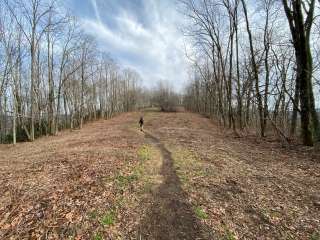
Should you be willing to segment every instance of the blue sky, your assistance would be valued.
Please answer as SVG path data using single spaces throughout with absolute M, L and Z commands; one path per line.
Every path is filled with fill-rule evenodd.
M 178 12 L 175 0 L 68 0 L 67 5 L 71 10 L 79 19 L 85 32 L 96 37 L 101 48 L 112 56 L 121 66 L 134 68 L 142 76 L 144 84 L 148 86 L 153 86 L 157 80 L 161 79 L 170 82 L 177 90 L 181 90 L 188 78 L 187 73 L 188 64 L 185 55 L 185 47 L 186 43 L 180 28 L 184 17 Z

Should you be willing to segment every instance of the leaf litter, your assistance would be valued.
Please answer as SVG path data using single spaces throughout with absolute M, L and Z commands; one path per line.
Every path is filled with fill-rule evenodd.
M 86 125 L 82 130 L 66 131 L 54 137 L 44 137 L 32 143 L 21 143 L 14 147 L 9 145 L 0 146 L 0 239 L 139 239 L 139 233 L 145 229 L 145 237 L 156 229 L 146 226 L 157 220 L 149 211 L 159 204 L 157 197 L 165 201 L 166 195 L 171 198 L 177 193 L 161 187 L 172 187 L 173 182 L 165 183 L 166 171 L 175 171 L 181 183 L 181 190 L 186 202 L 174 205 L 164 205 L 169 209 L 162 209 L 164 218 L 177 207 L 191 205 L 190 210 L 180 211 L 182 215 L 196 217 L 202 234 L 195 239 L 319 239 L 320 225 L 320 156 L 318 151 L 299 146 L 283 148 L 277 141 L 264 141 L 251 137 L 236 138 L 230 133 L 221 129 L 210 120 L 191 113 L 161 113 L 151 112 L 146 114 L 146 129 L 154 136 L 170 151 L 173 161 L 173 170 L 167 167 L 163 170 L 159 149 L 146 141 L 144 134 L 137 130 L 136 122 L 141 113 L 129 113 L 120 115 L 110 120 L 100 120 Z M 186 219 L 177 219 L 179 224 L 188 223 Z M 161 228 L 165 227 L 162 221 Z

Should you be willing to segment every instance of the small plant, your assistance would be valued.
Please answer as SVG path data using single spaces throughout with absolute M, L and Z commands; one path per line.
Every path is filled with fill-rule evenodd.
M 103 240 L 103 237 L 98 233 L 96 233 L 93 238 L 93 240 Z
M 98 214 L 99 213 L 95 210 L 91 211 L 88 215 L 90 219 L 96 219 Z
M 150 158 L 150 150 L 148 146 L 147 145 L 143 145 L 143 146 L 139 148 L 138 152 L 138 156 L 141 160 L 146 161 L 144 160 L 149 160 Z
M 320 240 L 320 232 L 315 232 L 311 235 L 310 240 Z
M 225 233 L 225 234 L 223 238 L 223 240 L 236 240 L 237 239 L 233 233 L 226 227 L 228 226 L 225 226 L 225 230 L 226 228 Z
M 225 240 L 236 240 L 236 239 L 232 233 L 230 232 L 228 232 L 226 236 L 225 234 Z
M 142 165 L 143 164 L 141 164 L 137 165 L 134 169 L 134 175 L 135 175 L 137 179 L 142 175 L 143 175 L 144 171 L 144 169 Z
M 116 200 L 116 204 L 119 208 L 120 207 L 126 204 L 126 200 L 123 196 L 119 196 Z
M 120 187 L 124 187 L 131 183 L 132 182 L 138 179 L 137 175 L 136 174 L 133 174 L 125 176 L 121 175 L 118 175 L 116 178 L 116 180 L 118 184 Z
M 113 224 L 114 224 L 115 218 L 114 212 L 113 211 L 109 211 L 102 217 L 101 222 L 101 224 L 105 226 L 109 226 Z
M 147 179 L 143 187 L 142 192 L 143 193 L 149 193 L 153 190 L 152 189 L 153 184 L 148 180 Z
M 194 211 L 195 211 L 196 216 L 201 219 L 207 219 L 208 217 L 208 216 L 204 210 L 200 207 L 196 207 Z

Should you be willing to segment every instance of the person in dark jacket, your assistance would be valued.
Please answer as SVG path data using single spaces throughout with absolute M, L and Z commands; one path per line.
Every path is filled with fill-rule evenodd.
M 140 131 L 143 131 L 143 127 L 144 121 L 143 117 L 141 116 L 139 121 Z

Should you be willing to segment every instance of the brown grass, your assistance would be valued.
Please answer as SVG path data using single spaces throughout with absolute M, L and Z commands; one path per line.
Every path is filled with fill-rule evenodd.
M 164 239 L 168 236 L 180 237 L 189 235 L 196 239 L 319 239 L 320 213 L 320 155 L 317 151 L 299 146 L 292 148 L 284 148 L 277 142 L 268 142 L 254 138 L 237 138 L 213 124 L 210 120 L 191 113 L 161 113 L 153 111 L 145 113 L 145 128 L 156 140 L 152 141 L 136 128 L 140 113 L 123 114 L 110 120 L 102 120 L 87 124 L 82 130 L 66 131 L 54 137 L 44 137 L 32 143 L 20 143 L 16 146 L 0 145 L 0 239 L 94 239 L 100 236 L 106 239 L 137 239 L 141 236 L 151 239 Z M 141 157 L 139 151 L 144 145 L 150 148 L 150 157 Z M 183 226 L 194 226 L 187 231 Z M 110 216 L 111 221 L 102 221 Z

